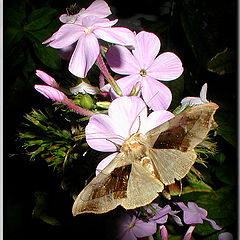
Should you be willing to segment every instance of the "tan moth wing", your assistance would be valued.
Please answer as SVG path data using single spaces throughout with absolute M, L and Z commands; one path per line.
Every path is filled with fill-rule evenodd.
M 182 151 L 186 151 L 195 147 L 202 142 L 207 135 L 214 121 L 213 117 L 215 113 L 218 108 L 218 105 L 212 102 L 193 107 L 177 115 L 173 118 L 159 126 L 153 129 L 146 133 L 146 136 L 151 147 L 162 149 L 177 149 Z
M 119 153 L 106 168 L 95 177 L 82 191 L 75 200 L 72 210 L 74 216 L 83 213 L 96 213 L 98 214 L 107 212 L 115 208 L 119 205 L 123 206 L 126 209 L 133 209 L 145 205 L 154 200 L 163 189 L 164 185 L 157 179 L 151 175 L 149 173 L 142 165 L 126 157 L 125 153 Z
M 129 137 L 123 144 L 120 152 L 105 169 L 94 178 L 82 191 L 75 200 L 73 207 L 73 215 L 90 212 L 95 213 L 105 213 L 115 208 L 120 205 L 127 209 L 132 209 L 149 204 L 163 191 L 165 185 L 169 185 L 183 178 L 187 174 L 197 158 L 194 148 L 197 145 L 207 136 L 213 122 L 213 116 L 218 107 L 216 103 L 209 103 L 194 107 L 176 116 L 165 123 L 151 130 L 145 135 L 137 133 Z
M 193 107 L 186 111 L 181 113 L 168 121 L 146 133 L 147 141 L 154 148 L 149 148 L 148 156 L 151 157 L 152 162 L 158 173 L 160 181 L 165 185 L 169 185 L 175 182 L 175 179 L 179 180 L 185 177 L 196 160 L 197 156 L 193 149 L 206 137 L 214 121 L 213 117 L 218 107 L 218 105 L 214 103 L 208 103 Z

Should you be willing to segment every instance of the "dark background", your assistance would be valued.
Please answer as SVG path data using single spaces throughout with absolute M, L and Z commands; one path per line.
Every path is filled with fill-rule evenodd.
M 90 214 L 73 218 L 71 214 L 72 200 L 68 192 L 62 190 L 60 185 L 61 179 L 59 175 L 43 161 L 31 162 L 17 139 L 17 134 L 21 126 L 24 114 L 30 112 L 32 108 L 41 108 L 52 103 L 34 91 L 33 86 L 36 82 L 35 69 L 41 69 L 53 76 L 61 78 L 66 72 L 66 67 L 54 56 L 54 62 L 43 58 L 43 54 L 36 49 L 42 41 L 51 36 L 61 25 L 57 18 L 74 2 L 68 0 L 64 2 L 59 1 L 5 0 L 4 6 L 4 142 L 3 164 L 4 168 L 4 239 L 44 239 L 42 237 L 63 239 L 80 238 L 93 239 L 104 234 L 112 228 L 105 221 L 118 212 L 116 210 L 112 215 L 96 216 Z M 208 82 L 208 99 L 220 105 L 219 115 L 215 117 L 222 130 L 217 138 L 220 151 L 226 155 L 225 163 L 230 169 L 228 175 L 237 176 L 237 143 L 236 139 L 237 125 L 237 71 L 236 67 L 237 59 L 237 1 L 210 1 L 206 0 L 198 1 L 191 0 L 175 1 L 159 1 L 149 0 L 145 2 L 116 1 L 112 0 L 108 2 L 114 14 L 111 19 L 115 17 L 119 18 L 119 24 L 139 31 L 143 29 L 153 32 L 159 36 L 162 44 L 161 51 L 173 51 L 179 56 L 183 63 L 185 70 L 179 84 L 172 82 L 168 85 L 176 97 L 173 102 L 172 109 L 186 96 L 198 96 L 203 83 Z M 55 20 L 51 22 L 45 39 L 31 38 L 27 28 L 30 24 L 29 17 L 32 11 L 43 7 L 56 9 Z M 36 191 L 47 192 L 48 210 L 49 215 L 53 216 L 61 222 L 61 226 L 53 226 L 44 222 L 40 219 L 31 217 L 35 203 L 34 195 Z M 214 72 L 208 71 L 208 63 L 212 58 L 227 49 L 229 54 L 220 59 L 214 67 Z M 237 199 L 236 177 L 230 184 L 236 191 L 228 197 Z M 91 1 L 80 1 L 79 6 L 88 7 Z M 236 225 L 230 223 L 229 229 L 236 235 Z M 37 37 L 38 28 L 32 30 Z M 217 187 L 221 187 L 223 183 L 217 182 Z

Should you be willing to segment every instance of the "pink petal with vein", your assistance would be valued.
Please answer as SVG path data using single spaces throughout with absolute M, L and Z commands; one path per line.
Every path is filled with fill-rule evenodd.
M 56 33 L 55 38 L 56 39 L 49 44 L 49 45 L 54 48 L 62 48 L 70 45 L 78 40 L 83 34 L 84 28 L 81 26 L 74 24 L 67 24 L 69 23 L 62 25 Z
M 171 52 L 166 52 L 161 54 L 154 60 L 154 61 L 152 65 L 147 69 L 147 74 L 152 77 L 160 80 L 169 81 L 173 80 L 181 76 L 183 69 L 181 60 L 173 53 Z
M 96 60 L 100 50 L 99 49 L 99 45 L 98 41 L 94 35 L 95 34 L 86 34 L 80 39 L 79 40 L 74 51 L 69 64 L 69 71 L 76 76 L 82 78 L 86 76 L 88 71 L 92 66 Z
M 122 144 L 123 140 L 118 136 L 117 135 L 115 130 L 115 126 L 113 122 L 109 116 L 105 114 L 96 114 L 90 118 L 89 122 L 85 128 L 86 140 L 89 146 L 94 149 L 99 151 L 106 152 L 115 152 L 119 149 L 116 146 L 116 144 Z
M 146 220 L 146 222 L 141 220 L 137 220 L 133 228 L 132 229 L 136 237 L 139 238 L 145 237 L 153 235 L 156 231 L 157 230 L 157 226 L 156 223 L 152 222 L 147 222 Z
M 156 57 L 160 49 L 160 41 L 158 37 L 154 34 L 149 32 L 141 31 L 141 32 L 137 34 L 135 40 L 136 38 L 135 45 L 135 50 L 133 50 L 133 54 L 139 62 L 140 68 L 147 69 L 152 63 Z
M 108 5 L 105 1 L 101 0 L 95 0 L 87 9 L 83 11 L 82 15 L 92 15 L 102 18 L 106 17 L 111 14 L 111 11 Z
M 140 127 L 141 126 L 141 122 L 144 121 L 147 117 L 147 108 L 145 104 L 142 99 L 136 96 L 126 97 L 127 96 L 123 97 L 120 97 L 114 100 L 111 104 L 108 110 L 109 115 L 113 122 L 114 122 L 115 128 L 116 133 L 117 133 L 126 139 L 128 137 L 133 133 L 136 133 Z
M 149 77 L 144 77 L 142 81 L 142 95 L 144 100 L 148 106 L 152 107 L 153 110 L 167 110 L 170 105 L 172 98 L 172 94 L 169 88 L 165 85 L 159 81 L 153 78 Z
M 114 47 L 110 47 L 106 54 L 106 58 L 109 65 L 112 70 L 117 73 L 125 75 L 126 74 L 137 74 L 140 69 L 137 62 L 135 58 L 127 48 L 122 46 L 112 46 Z
M 134 33 L 130 30 L 126 28 L 122 27 L 115 27 L 109 28 L 103 27 L 105 28 L 97 28 L 94 30 L 94 34 L 99 38 L 105 41 L 112 43 L 123 45 L 131 45 L 131 47 L 134 43 Z
M 164 110 L 159 110 L 151 113 L 150 114 L 147 118 L 145 122 L 141 125 L 141 133 L 146 133 L 150 130 L 160 125 L 174 117 L 175 115 L 168 111 Z
M 97 165 L 96 170 L 96 175 L 97 175 L 111 162 L 116 156 L 117 155 L 120 153 L 116 152 L 109 155 L 109 156 L 105 158 Z

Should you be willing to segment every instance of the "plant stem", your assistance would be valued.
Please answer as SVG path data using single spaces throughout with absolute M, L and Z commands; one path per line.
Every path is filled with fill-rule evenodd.
M 79 106 L 78 106 L 71 101 L 71 100 L 66 97 L 65 98 L 63 102 L 65 104 L 70 108 L 76 112 L 76 113 L 86 116 L 91 116 L 95 114 L 94 112 L 87 110 Z
M 98 65 L 101 71 L 114 90 L 119 96 L 122 96 L 122 92 L 118 85 L 117 84 L 115 80 L 111 75 L 108 70 L 101 55 L 101 53 L 99 53 L 97 60 Z

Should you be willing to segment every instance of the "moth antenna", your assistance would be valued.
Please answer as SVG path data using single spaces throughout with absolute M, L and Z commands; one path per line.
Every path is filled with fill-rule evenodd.
M 119 151 L 121 147 L 122 146 L 118 144 L 109 139 L 105 139 L 108 141 L 112 143 L 116 146 L 117 150 L 118 151 Z
M 129 135 L 131 135 L 131 130 L 133 126 L 133 125 L 137 119 L 138 117 L 139 121 L 139 124 L 138 129 L 136 133 L 138 133 L 140 129 L 141 121 L 140 120 L 140 116 L 139 116 L 144 109 L 148 107 L 146 106 L 144 106 L 139 112 L 132 123 L 129 129 Z M 147 103 L 147 106 L 148 104 L 158 93 L 157 91 L 149 100 Z
M 91 135 L 101 134 L 106 135 L 111 135 L 117 138 L 119 138 L 124 141 L 125 141 L 125 138 L 120 135 L 107 133 L 108 132 L 98 132 L 96 133 L 91 133 L 87 135 Z M 95 138 L 96 139 L 107 139 L 103 137 L 104 138 Z M 93 139 L 93 138 L 91 139 L 92 141 Z

